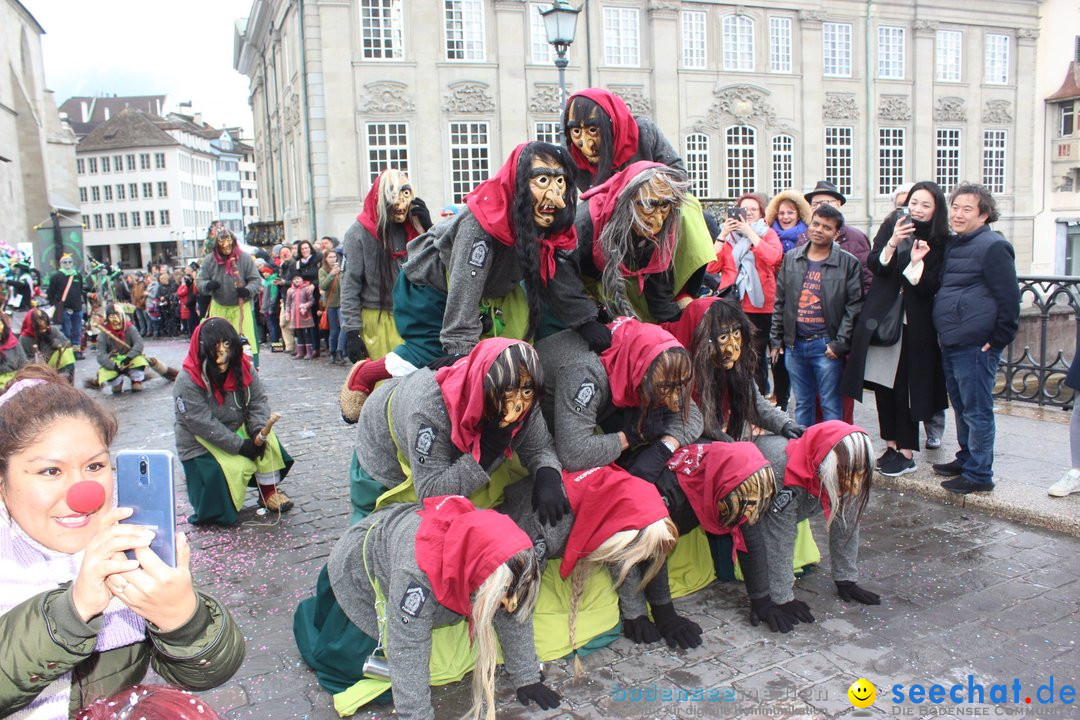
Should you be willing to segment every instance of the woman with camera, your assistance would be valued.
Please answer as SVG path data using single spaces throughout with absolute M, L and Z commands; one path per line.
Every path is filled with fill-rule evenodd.
M 933 298 L 940 286 L 945 246 L 949 231 L 945 195 L 935 183 L 927 181 L 914 184 L 906 204 L 887 218 L 879 228 L 867 263 L 874 276 L 853 335 L 852 345 L 840 392 L 861 402 L 864 386 L 875 391 L 881 438 L 889 445 L 877 463 L 879 471 L 892 477 L 914 472 L 913 451 L 918 448 L 918 424 L 947 407 L 947 395 L 940 351 L 932 319 Z

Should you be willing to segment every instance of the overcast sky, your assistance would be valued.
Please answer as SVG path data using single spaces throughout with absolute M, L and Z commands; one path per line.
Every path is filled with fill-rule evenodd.
M 202 112 L 204 120 L 218 127 L 241 125 L 249 138 L 253 120 L 247 103 L 248 80 L 232 68 L 235 19 L 248 15 L 252 0 L 186 0 L 180 3 L 161 0 L 20 0 L 46 31 L 42 38 L 46 86 L 55 91 L 58 105 L 75 95 L 140 95 L 165 94 L 170 105 L 191 99 L 194 111 Z

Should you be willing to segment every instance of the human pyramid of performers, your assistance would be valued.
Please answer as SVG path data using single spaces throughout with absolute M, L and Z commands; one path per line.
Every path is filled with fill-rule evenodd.
M 843 601 L 878 605 L 878 595 L 858 585 L 858 528 L 874 468 L 871 440 L 861 428 L 835 419 L 804 427 L 763 398 L 754 380 L 753 326 L 739 303 L 701 293 L 707 265 L 718 260 L 705 219 L 678 154 L 649 119 L 633 116 L 621 98 L 596 87 L 571 95 L 562 120 L 567 148 L 539 141 L 519 144 L 494 176 L 474 187 L 461 211 L 433 225 L 405 172 L 388 168 L 379 175 L 343 242 L 341 321 L 352 366 L 339 398 L 343 419 L 358 428 L 350 473 L 351 522 L 319 575 L 315 596 L 301 602 L 294 615 L 294 634 L 302 656 L 345 715 L 391 691 L 395 709 L 402 718 L 434 718 L 430 688 L 473 674 L 473 717 L 494 718 L 494 673 L 500 655 L 521 703 L 556 708 L 562 698 L 544 682 L 540 662 L 589 652 L 624 635 L 637 643 L 692 649 L 703 642 L 701 627 L 678 613 L 671 599 L 697 592 L 720 576 L 745 580 L 750 622 L 782 633 L 814 620 L 811 608 L 792 594 L 796 571 L 820 559 L 806 518 L 824 511 L 834 582 Z M 291 462 L 279 452 L 278 474 Z

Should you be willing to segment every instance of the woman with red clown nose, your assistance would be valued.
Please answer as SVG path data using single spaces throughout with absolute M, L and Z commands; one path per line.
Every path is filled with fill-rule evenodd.
M 223 605 L 193 587 L 187 541 L 179 534 L 176 568 L 168 566 L 149 549 L 152 533 L 141 526 L 121 524 L 132 509 L 114 507 L 114 485 L 108 448 L 117 430 L 114 416 L 47 366 L 33 365 L 23 369 L 0 396 L 0 602 L 0 668 L 0 706 L 7 717 L 58 720 L 69 718 L 81 707 L 141 681 L 149 665 L 168 682 L 193 690 L 211 689 L 230 679 L 245 655 L 243 635 Z M 132 549 L 135 560 L 118 554 Z

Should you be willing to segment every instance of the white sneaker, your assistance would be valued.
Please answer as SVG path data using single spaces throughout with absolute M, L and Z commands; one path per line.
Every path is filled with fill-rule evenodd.
M 1049 495 L 1055 497 L 1065 497 L 1073 493 L 1080 492 L 1080 469 L 1073 468 L 1066 472 L 1061 479 L 1051 486 L 1048 490 Z

